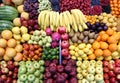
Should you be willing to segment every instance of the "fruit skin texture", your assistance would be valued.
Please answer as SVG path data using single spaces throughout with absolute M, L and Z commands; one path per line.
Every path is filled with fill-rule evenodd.
M 59 27 L 58 30 L 59 33 L 62 34 L 66 33 L 66 28 L 64 27 Z
M 118 59 L 116 60 L 115 61 L 115 66 L 120 67 L 120 60 Z
M 67 49 L 62 49 L 62 56 L 68 56 L 69 54 L 69 50 Z
M 63 40 L 61 44 L 62 48 L 68 48 L 69 46 L 69 42 L 64 40 L 64 42 Z
M 120 74 L 120 67 L 116 67 L 115 66 L 114 71 L 116 74 Z
M 68 40 L 69 39 L 69 35 L 66 33 L 65 33 L 61 35 L 62 40 Z

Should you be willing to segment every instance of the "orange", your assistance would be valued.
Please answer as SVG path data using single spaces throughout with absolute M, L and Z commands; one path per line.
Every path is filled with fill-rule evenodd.
M 108 44 L 105 42 L 100 42 L 100 48 L 103 49 L 107 49 L 108 48 Z
M 100 56 L 104 55 L 103 54 L 103 51 L 100 49 L 96 49 L 94 52 L 97 57 Z
M 107 49 L 106 49 L 104 50 L 103 51 L 103 56 L 106 57 L 111 55 L 111 51 Z
M 105 31 L 101 31 L 99 34 L 100 36 L 106 33 Z
M 109 50 L 112 51 L 112 52 L 117 50 L 118 48 L 117 44 L 110 44 L 109 46 Z
M 96 41 L 100 41 L 101 39 L 101 37 L 99 35 L 96 39 Z
M 92 46 L 94 50 L 95 49 L 99 49 L 100 47 L 100 43 L 97 41 L 95 41 Z
M 109 36 L 110 35 L 104 34 L 101 35 L 101 40 L 103 41 L 107 41 L 107 40 Z
M 120 38 L 120 34 L 118 33 L 114 33 L 112 36 L 117 40 L 119 40 Z
M 89 49 L 93 52 L 94 52 L 94 49 L 92 48 Z
M 96 58 L 95 54 L 90 54 L 92 55 L 88 55 L 88 59 L 93 60 Z
M 107 34 L 111 36 L 112 34 L 113 36 L 114 30 L 110 28 L 109 28 L 108 29 L 106 32 Z
M 109 36 L 107 42 L 110 44 L 117 43 L 117 40 L 113 37 L 115 36 L 111 36 L 110 38 Z

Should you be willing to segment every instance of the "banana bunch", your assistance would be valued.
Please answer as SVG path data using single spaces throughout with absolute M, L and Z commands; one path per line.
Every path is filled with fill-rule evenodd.
M 85 29 L 87 29 L 88 28 L 86 24 L 86 22 L 87 22 L 85 17 L 81 11 L 77 9 L 73 9 L 73 10 L 70 11 L 72 12 L 66 11 L 59 14 L 59 12 L 51 11 L 47 10 L 41 11 L 38 17 L 38 24 L 40 25 L 41 29 L 45 30 L 48 26 L 49 27 L 54 31 L 57 31 L 60 26 L 66 27 L 67 32 L 70 32 L 71 28 L 76 32 L 80 31 L 81 32 Z

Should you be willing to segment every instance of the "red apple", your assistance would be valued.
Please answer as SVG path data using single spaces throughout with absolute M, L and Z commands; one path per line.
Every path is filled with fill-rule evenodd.
M 8 68 L 2 68 L 1 72 L 3 73 L 1 74 L 7 74 L 9 72 Z
M 104 73 L 104 75 L 103 75 L 105 80 L 108 80 L 109 78 L 109 77 L 108 73 Z
M 115 68 L 115 64 L 109 64 L 108 66 L 109 70 L 113 70 Z
M 69 42 L 65 40 L 66 41 L 62 41 L 61 46 L 63 48 L 68 48 L 69 46 Z
M 108 61 L 103 61 L 103 66 L 106 67 L 110 64 L 109 63 Z
M 116 74 L 112 71 L 109 71 L 108 74 L 110 77 L 114 77 L 115 75 Z
M 34 26 L 35 22 L 34 24 L 34 20 L 28 20 L 28 25 L 33 26 Z
M 18 67 L 14 68 L 14 73 L 18 73 L 18 68 L 16 68 Z
M 69 55 L 69 50 L 67 49 L 62 49 L 62 56 L 66 56 L 65 57 Z
M 118 60 L 115 60 L 115 66 L 120 67 L 120 59 L 116 59 Z
M 105 73 L 109 72 L 109 68 L 108 67 L 104 67 L 103 70 Z
M 8 67 L 9 70 L 12 71 L 14 70 L 15 66 L 11 64 L 9 64 Z
M 5 83 L 12 83 L 12 78 L 8 77 Z
M 20 19 L 21 22 L 25 21 L 25 19 L 26 18 L 22 17 Z
M 5 75 L 1 75 L 0 79 L 1 77 L 3 80 L 7 80 L 7 76 Z
M 119 82 L 120 80 L 120 75 L 119 73 L 116 77 Z
M 115 66 L 114 71 L 116 74 L 120 74 L 120 67 L 116 67 Z
M 113 78 L 110 78 L 110 83 L 116 83 L 116 81 L 115 77 L 111 77 Z
M 62 34 L 66 33 L 66 28 L 64 27 L 59 27 L 58 30 L 59 33 Z
M 11 71 L 10 70 L 7 76 L 9 77 L 13 76 L 13 72 Z
M 28 22 L 26 21 L 22 21 L 22 25 L 26 27 L 28 27 Z
M 12 61 L 8 61 L 7 64 L 10 65 L 14 65 L 14 62 Z
M 66 33 L 65 33 L 61 35 L 62 40 L 68 40 L 69 39 L 69 35 Z
M 12 83 L 17 83 L 17 80 L 15 78 Z
M 110 81 L 109 80 L 105 80 L 104 79 L 105 83 L 110 83 Z

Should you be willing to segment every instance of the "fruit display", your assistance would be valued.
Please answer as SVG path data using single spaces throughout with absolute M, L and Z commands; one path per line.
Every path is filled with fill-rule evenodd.
M 91 31 L 87 30 L 86 30 L 83 32 L 79 32 L 75 33 L 72 29 L 69 34 L 69 40 L 71 43 L 70 44 L 76 43 L 80 44 L 81 43 L 87 43 L 85 44 L 89 43 L 92 44 L 96 38 L 97 38 L 98 34 L 94 32 L 93 33 L 91 29 Z
M 17 77 L 18 73 L 18 62 L 8 61 L 0 61 L 0 83 L 17 83 L 18 75 Z
M 120 71 L 120 60 L 118 59 L 117 58 L 114 62 L 113 60 L 107 61 L 103 61 L 103 65 L 104 77 L 105 83 L 110 83 L 108 82 L 112 83 L 115 83 L 117 80 L 119 83 L 120 79 L 119 75 Z
M 26 42 L 30 40 L 30 36 L 32 35 L 28 34 L 28 29 L 24 26 L 20 26 L 22 27 L 13 27 L 12 30 L 13 34 L 13 38 L 19 42 L 19 43 L 22 42 L 22 43 Z
M 76 63 L 75 65 L 76 62 L 75 61 L 71 59 L 63 60 L 61 65 L 58 64 L 58 60 L 54 59 L 56 60 L 49 61 L 51 60 L 46 60 L 45 63 L 45 68 L 44 79 L 44 83 L 50 83 L 48 82 L 53 83 L 74 83 L 72 82 L 77 83 L 79 82 L 77 82 L 76 73 Z
M 119 0 L 0 0 L 0 83 L 119 83 L 120 81 L 120 21 Z M 111 5 L 111 10 L 110 8 Z
M 40 60 L 40 59 L 42 55 L 42 49 L 43 51 L 42 47 L 38 46 L 40 45 L 27 44 L 23 44 L 23 51 L 22 55 L 23 55 L 22 59 L 23 61 L 32 60 L 32 61 L 36 60 Z
M 86 56 L 93 54 L 92 50 L 91 49 L 92 45 L 91 47 L 91 44 L 88 44 L 83 43 L 79 44 L 76 44 L 70 45 L 69 49 L 70 51 L 69 52 L 71 56 L 72 59 L 74 60 L 78 59 L 76 60 L 83 60 L 81 59 L 86 60 L 89 58 Z
M 18 78 L 17 83 L 19 83 L 23 82 L 24 83 L 24 82 L 31 83 L 29 82 L 34 83 L 32 82 L 39 83 L 43 83 L 43 79 L 42 81 L 43 77 L 43 73 L 45 69 L 44 66 L 44 61 L 42 60 L 38 61 L 32 61 L 34 62 L 29 61 L 23 62 L 25 61 L 20 62 L 19 66 L 20 66 L 18 70 Z
M 59 51 L 58 47 L 54 48 L 46 47 L 45 48 L 44 47 L 42 51 L 42 55 L 41 59 L 45 60 L 49 60 L 58 59 Z
M 118 0 L 110 0 L 110 4 L 112 12 L 112 13 L 114 16 L 119 18 L 120 16 L 120 9 L 119 11 L 120 5 L 119 7 L 120 1 Z
M 37 44 L 43 47 L 50 47 L 51 45 L 52 40 L 51 36 L 47 36 L 45 31 L 41 30 L 42 31 L 35 30 L 31 36 L 29 41 L 27 42 L 30 44 Z
M 102 62 L 103 61 L 97 61 L 93 60 L 89 61 L 86 60 L 82 62 L 83 61 L 78 60 L 76 63 L 77 67 L 77 73 L 78 83 L 104 83 L 103 73 Z
M 87 29 L 88 28 L 86 24 L 86 22 L 87 22 L 85 17 L 81 11 L 77 9 L 74 9 L 70 11 L 71 12 L 67 11 L 63 12 L 59 14 L 59 12 L 51 11 L 47 10 L 43 11 L 41 11 L 38 17 L 38 23 L 40 26 L 40 28 L 45 30 L 47 26 L 48 28 L 50 25 L 50 27 L 52 31 L 57 31 L 57 30 L 59 26 L 63 26 L 66 27 L 66 31 L 69 32 L 70 32 L 71 28 L 69 27 L 72 26 L 72 29 L 76 32 L 80 31 L 81 32 L 85 29 Z

